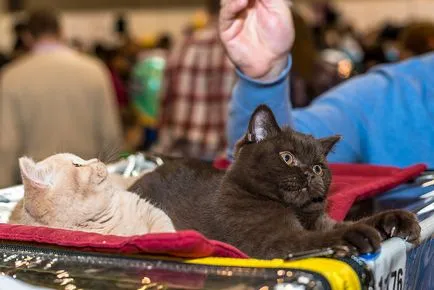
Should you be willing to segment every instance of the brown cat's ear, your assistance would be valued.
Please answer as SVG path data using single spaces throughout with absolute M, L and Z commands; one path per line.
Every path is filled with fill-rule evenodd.
M 253 114 L 251 119 L 249 125 L 247 136 L 247 140 L 251 143 L 253 142 L 257 143 L 261 141 L 274 136 L 281 132 L 281 130 L 275 118 L 273 113 L 270 108 L 264 105 L 260 105 Z
M 340 135 L 336 135 L 336 136 L 329 137 L 320 139 L 319 140 L 324 150 L 324 154 L 327 155 L 333 150 L 335 146 L 342 138 Z
M 20 170 L 24 186 L 25 186 L 26 192 L 32 191 L 43 191 L 49 188 L 52 182 L 52 178 L 53 174 L 52 170 L 49 168 L 44 168 L 38 167 L 36 163 L 32 159 L 25 157 L 19 159 Z

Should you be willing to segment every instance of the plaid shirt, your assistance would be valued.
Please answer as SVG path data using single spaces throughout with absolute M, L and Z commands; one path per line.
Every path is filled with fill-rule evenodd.
M 214 27 L 195 32 L 185 38 L 181 46 L 172 53 L 166 71 L 165 84 L 165 91 L 162 100 L 160 131 L 160 141 L 155 151 L 166 154 L 179 155 L 198 158 L 211 159 L 223 152 L 226 146 L 226 126 L 229 100 L 236 76 L 233 65 L 226 56 L 225 51 L 220 42 L 217 31 Z

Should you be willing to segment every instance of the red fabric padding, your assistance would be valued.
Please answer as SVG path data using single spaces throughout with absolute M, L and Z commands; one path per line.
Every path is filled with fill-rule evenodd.
M 394 188 L 418 176 L 428 168 L 425 165 L 421 164 L 402 169 L 394 167 L 384 167 L 368 165 L 340 164 L 331 164 L 331 169 L 333 176 L 331 191 L 328 199 L 329 205 L 328 211 L 331 217 L 339 221 L 344 220 L 352 206 L 357 200 L 370 198 Z
M 16 225 L 0 224 L 0 241 L 10 241 L 28 243 L 35 245 L 47 245 L 64 247 L 77 250 L 91 252 L 98 252 L 124 254 L 146 254 L 170 256 L 185 258 L 221 257 L 240 258 L 248 258 L 245 254 L 231 246 L 217 241 L 208 240 L 199 233 L 192 231 L 187 231 L 175 233 L 161 234 L 152 234 L 140 236 L 126 237 L 111 236 L 98 234 L 64 230 L 41 227 L 35 227 Z
M 394 188 L 418 176 L 428 168 L 422 164 L 402 169 L 394 167 L 374 166 L 370 165 L 350 164 L 331 164 L 330 166 L 333 176 L 330 194 L 328 200 L 328 212 L 331 217 L 338 221 L 344 220 L 352 206 L 357 200 L 370 198 Z M 219 169 L 226 170 L 231 163 L 224 159 L 219 159 L 214 162 L 214 166 Z

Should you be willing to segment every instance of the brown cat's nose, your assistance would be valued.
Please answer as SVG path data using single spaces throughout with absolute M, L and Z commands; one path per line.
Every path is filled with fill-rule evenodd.
M 305 171 L 304 174 L 307 180 L 310 181 L 312 180 L 314 176 L 313 173 L 309 172 L 310 171 Z

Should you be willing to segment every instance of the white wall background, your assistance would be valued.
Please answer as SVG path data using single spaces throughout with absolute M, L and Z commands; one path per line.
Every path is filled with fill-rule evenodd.
M 181 32 L 189 22 L 197 11 L 197 7 L 188 9 L 164 10 L 159 9 L 153 10 L 137 10 L 128 12 L 130 32 L 136 37 L 142 37 L 151 34 L 165 32 L 169 32 L 178 37 Z M 101 41 L 113 41 L 113 30 L 116 13 L 111 11 L 92 11 L 90 12 L 66 12 L 62 14 L 63 33 L 66 39 L 77 38 L 87 43 L 92 43 L 96 40 Z M 0 50 L 9 51 L 12 41 L 11 33 L 15 16 L 4 14 L 0 16 Z
M 434 21 L 434 0 L 355 0 L 351 1 L 343 0 L 336 3 L 347 19 L 349 19 L 355 26 L 361 30 L 365 30 L 387 21 L 395 21 L 400 22 L 410 20 L 414 18 L 421 18 Z
M 434 20 L 434 0 L 343 0 L 337 2 L 338 7 L 349 20 L 360 30 L 366 30 L 387 21 L 403 22 L 415 18 L 421 18 Z M 147 34 L 165 32 L 169 32 L 177 36 L 190 20 L 199 7 L 198 8 L 139 10 L 132 10 L 128 13 L 130 20 L 130 26 L 132 34 L 137 37 L 141 37 Z M 115 13 L 108 11 L 97 11 L 93 10 L 89 12 L 66 12 L 62 15 L 65 35 L 68 39 L 73 38 L 78 38 L 86 42 L 92 42 L 95 40 L 110 40 L 112 36 L 112 30 Z M 10 33 L 12 21 L 12 15 L 2 14 L 0 17 L 0 50 L 8 50 L 12 42 Z

